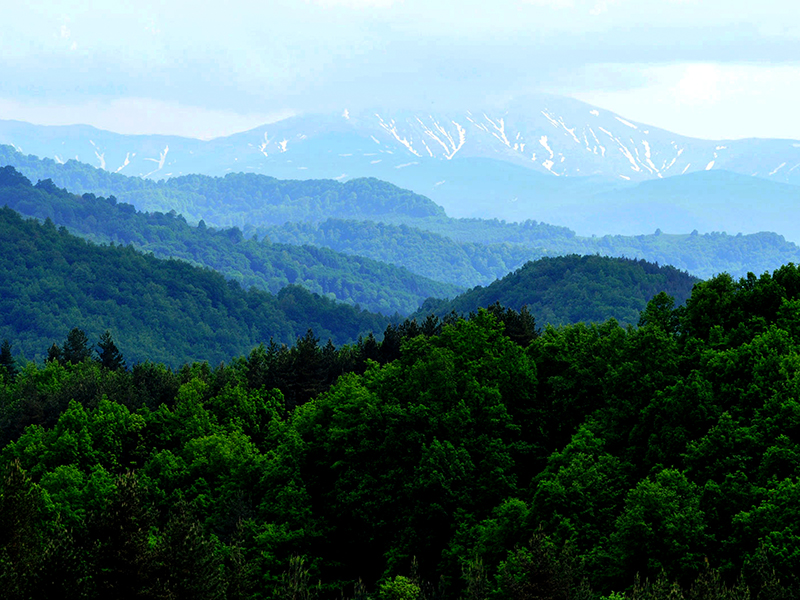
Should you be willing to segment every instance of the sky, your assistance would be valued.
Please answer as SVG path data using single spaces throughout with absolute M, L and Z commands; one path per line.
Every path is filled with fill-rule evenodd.
M 800 9 L 794 0 L 276 0 L 209 2 L 205 0 L 136 0 L 124 3 L 90 0 L 39 0 L 5 5 L 0 33 L 0 117 L 42 124 L 87 124 L 122 133 L 165 133 L 207 139 L 248 129 L 295 114 L 372 107 L 474 109 L 541 92 L 568 95 L 635 120 L 690 136 L 712 139 L 775 137 L 800 139 Z

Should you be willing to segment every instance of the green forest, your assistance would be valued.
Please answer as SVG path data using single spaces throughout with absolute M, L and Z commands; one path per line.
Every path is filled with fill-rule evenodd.
M 443 317 L 451 313 L 466 314 L 477 312 L 480 308 L 497 304 L 517 310 L 527 310 L 541 323 L 556 325 L 584 322 L 602 322 L 612 317 L 622 324 L 636 324 L 648 301 L 661 292 L 666 292 L 680 305 L 685 303 L 698 279 L 670 266 L 661 266 L 641 260 L 603 257 L 598 255 L 587 256 L 570 255 L 559 257 L 549 257 L 527 263 L 522 267 L 485 287 L 478 286 L 450 300 L 429 298 L 412 317 L 421 318 L 431 314 Z
M 95 350 L 80 327 L 66 329 L 41 362 L 17 361 L 13 336 L 0 349 L 0 401 L 3 448 L 0 454 L 0 578 L 6 598 L 492 599 L 788 599 L 800 596 L 800 408 L 799 401 L 800 269 L 790 263 L 771 273 L 736 280 L 724 274 L 696 284 L 683 307 L 663 292 L 649 301 L 634 327 L 615 322 L 538 327 L 529 314 L 496 305 L 467 317 L 389 325 L 381 342 L 372 337 L 357 346 L 324 345 L 309 331 L 291 347 L 263 344 L 216 367 L 198 361 L 175 369 L 153 362 L 134 363 L 114 343 L 116 332 L 103 333 Z
M 496 220 L 451 218 L 428 198 L 377 179 L 355 179 L 344 183 L 331 180 L 279 180 L 265 175 L 233 173 L 221 178 L 190 175 L 155 181 L 108 172 L 74 160 L 59 165 L 53 160 L 24 155 L 9 146 L 0 145 L 0 165 L 12 165 L 33 181 L 48 180 L 73 192 L 111 196 L 144 212 L 168 214 L 173 211 L 194 225 L 202 221 L 211 228 L 239 228 L 246 238 L 267 236 L 274 242 L 296 245 L 309 244 L 404 267 L 415 274 L 463 288 L 487 284 L 539 257 L 570 254 L 614 256 L 641 259 L 660 264 L 668 264 L 704 279 L 725 271 L 736 277 L 771 271 L 788 262 L 800 262 L 800 248 L 776 233 L 766 232 L 745 235 L 720 232 L 654 232 L 648 235 L 580 237 L 568 228 L 530 220 L 518 223 Z M 309 275 L 308 288 L 321 294 L 330 291 L 322 286 Z M 360 304 L 386 313 L 386 308 L 358 299 Z M 406 303 L 400 313 L 407 314 L 416 310 Z M 219 264 L 212 267 L 221 270 L 228 265 Z M 335 296 L 347 302 L 347 295 Z
M 9 208 L 0 209 L 0 235 L 5 242 L 0 250 L 0 337 L 16 338 L 16 354 L 31 360 L 45 360 L 47 347 L 59 340 L 70 326 L 81 326 L 94 341 L 107 329 L 114 329 L 119 345 L 133 361 L 157 361 L 174 367 L 203 359 L 213 365 L 249 351 L 254 345 L 274 339 L 278 344 L 291 344 L 310 327 L 324 339 L 337 344 L 354 344 L 374 332 L 379 340 L 386 325 L 400 322 L 400 316 L 386 317 L 315 295 L 298 285 L 285 286 L 274 295 L 252 288 L 245 290 L 234 280 L 225 280 L 220 273 L 179 260 L 165 260 L 113 242 L 99 245 L 75 236 L 46 218 L 44 222 L 24 219 Z M 696 279 L 671 267 L 662 267 L 646 262 L 596 256 L 584 257 L 573 256 L 539 259 L 485 288 L 476 288 L 451 301 L 429 297 L 413 316 L 422 323 L 431 313 L 440 318 L 473 312 L 496 303 L 517 310 L 525 310 L 539 323 L 601 322 L 612 316 L 622 323 L 635 323 L 648 300 L 661 291 L 669 292 L 681 304 L 686 300 Z M 165 230 L 147 219 L 139 231 L 154 240 Z M 393 294 L 392 280 L 387 278 L 382 294 Z M 209 233 L 208 249 L 214 249 L 214 235 Z M 47 213 L 48 204 L 42 210 L 32 207 L 31 211 Z M 201 238 L 192 247 L 204 248 Z M 172 216 L 167 223 L 180 221 Z
M 0 356 L 0 588 L 5 599 L 94 598 L 305 600 L 787 600 L 800 597 L 800 303 L 800 249 L 777 235 L 665 234 L 584 238 L 552 225 L 450 218 L 427 198 L 377 180 L 283 181 L 251 174 L 213 178 L 194 175 L 155 182 L 108 173 L 74 161 L 61 165 L 1 148 L 0 182 Z
M 196 227 L 189 226 L 184 218 L 174 212 L 140 213 L 130 204 L 119 202 L 113 196 L 105 198 L 87 194 L 78 196 L 55 186 L 51 180 L 43 180 L 34 185 L 11 166 L 0 168 L 0 202 L 26 216 L 52 220 L 55 224 L 94 241 L 130 245 L 159 257 L 183 259 L 193 264 L 212 268 L 247 288 L 253 287 L 275 294 L 288 285 L 301 285 L 312 292 L 388 315 L 413 313 L 428 296 L 452 297 L 464 288 L 421 277 L 407 270 L 367 258 L 346 256 L 325 248 L 279 244 L 248 238 L 236 227 L 217 230 L 201 224 Z
M 246 352 L 262 341 L 291 344 L 311 326 L 318 334 L 338 344 L 355 343 L 359 336 L 383 330 L 391 319 L 316 295 L 299 286 L 286 286 L 275 295 L 252 288 L 247 290 L 216 272 L 178 260 L 164 260 L 122 245 L 97 245 L 70 234 L 64 227 L 58 228 L 48 219 L 44 223 L 25 219 L 7 207 L 0 209 L 0 326 L 0 338 L 15 339 L 15 352 L 30 360 L 44 360 L 49 345 L 61 339 L 71 327 L 80 327 L 95 341 L 107 329 L 114 330 L 121 349 L 133 360 L 162 362 L 174 367 L 203 359 L 215 364 Z

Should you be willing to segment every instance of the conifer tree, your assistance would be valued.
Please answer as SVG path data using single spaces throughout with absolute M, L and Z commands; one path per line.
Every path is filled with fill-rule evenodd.
M 63 353 L 61 348 L 55 343 L 53 343 L 48 350 L 47 357 L 47 362 L 55 361 L 60 363 L 63 362 Z
M 11 344 L 6 338 L 0 346 L 0 374 L 5 376 L 9 381 L 13 381 L 15 379 L 17 372 L 15 361 L 11 352 Z
M 126 366 L 123 356 L 117 347 L 110 333 L 107 329 L 100 337 L 97 347 L 98 347 L 97 354 L 102 367 L 111 370 L 124 370 Z
M 86 333 L 82 329 L 75 327 L 68 334 L 67 338 L 63 344 L 62 353 L 63 362 L 71 364 L 77 364 L 91 356 L 91 351 Z

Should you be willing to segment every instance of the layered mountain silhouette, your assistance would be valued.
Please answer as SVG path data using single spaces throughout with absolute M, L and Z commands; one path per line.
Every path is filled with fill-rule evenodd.
M 445 208 L 449 215 L 519 220 L 534 219 L 570 227 L 582 234 L 629 233 L 653 230 L 653 222 L 664 217 L 656 226 L 668 231 L 717 230 L 746 234 L 768 229 L 800 242 L 800 232 L 784 219 L 753 221 L 747 213 L 730 214 L 725 222 L 710 223 L 702 211 L 686 210 L 684 206 L 665 211 L 662 201 L 680 187 L 682 202 L 695 206 L 724 203 L 731 188 L 695 176 L 722 170 L 752 179 L 739 199 L 774 213 L 773 204 L 800 196 L 800 189 L 772 186 L 768 183 L 800 185 L 800 141 L 767 139 L 705 140 L 684 137 L 572 99 L 553 96 L 534 96 L 497 107 L 427 113 L 379 109 L 296 116 L 230 136 L 207 141 L 170 136 L 141 136 L 121 135 L 84 126 L 45 127 L 12 121 L 0 121 L 0 143 L 62 163 L 73 158 L 112 172 L 158 180 L 193 173 L 220 175 L 231 172 L 260 173 L 286 179 L 298 179 L 375 177 L 423 194 Z M 645 181 L 687 177 L 689 184 L 671 182 L 664 187 L 636 186 Z

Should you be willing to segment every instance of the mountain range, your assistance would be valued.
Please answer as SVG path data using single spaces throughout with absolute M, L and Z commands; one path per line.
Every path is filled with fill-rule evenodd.
M 191 173 L 222 175 L 230 172 L 261 173 L 285 179 L 348 179 L 374 176 L 424 195 L 443 207 L 450 216 L 496 218 L 517 221 L 534 219 L 572 228 L 580 234 L 639 234 L 661 229 L 668 232 L 719 231 L 750 233 L 772 230 L 800 243 L 800 228 L 781 216 L 800 196 L 800 141 L 771 139 L 702 140 L 674 134 L 573 99 L 553 96 L 534 96 L 501 106 L 475 110 L 414 112 L 379 109 L 296 116 L 230 136 L 205 141 L 174 136 L 122 135 L 83 126 L 47 127 L 12 121 L 0 121 L 0 143 L 62 163 L 72 159 L 90 163 L 106 171 L 152 179 L 170 178 Z
M 703 279 L 725 271 L 736 277 L 772 270 L 788 262 L 800 262 L 800 247 L 777 234 L 766 232 L 744 235 L 690 232 L 672 235 L 659 229 L 646 235 L 580 236 L 568 228 L 529 220 L 519 223 L 496 220 L 451 218 L 429 198 L 376 179 L 334 180 L 282 180 L 252 173 L 231 173 L 223 177 L 188 175 L 155 181 L 112 173 L 73 160 L 64 164 L 19 153 L 10 146 L 0 146 L 0 164 L 12 165 L 36 184 L 36 193 L 50 192 L 46 205 L 25 201 L 26 194 L 14 196 L 10 206 L 28 216 L 51 217 L 56 223 L 95 240 L 129 243 L 157 255 L 184 258 L 210 266 L 247 285 L 255 285 L 276 292 L 280 286 L 297 281 L 310 290 L 390 314 L 397 310 L 407 315 L 428 295 L 451 295 L 434 282 L 417 280 L 391 266 L 405 267 L 414 274 L 463 288 L 487 284 L 539 257 L 578 253 L 634 258 L 675 266 Z M 157 223 L 155 233 L 136 230 L 121 233 L 117 224 L 127 223 L 132 217 L 124 210 L 120 219 L 103 217 L 113 201 L 149 214 L 137 217 L 142 227 L 149 220 Z M 196 238 L 189 223 L 217 228 L 239 228 L 213 236 L 199 235 L 205 242 L 184 247 L 163 239 L 165 226 L 180 237 Z M 740 188 L 746 205 L 747 189 L 736 187 L 735 174 L 721 172 L 686 175 L 732 179 L 729 207 Z M 380 261 L 389 265 L 329 254 L 323 258 L 319 250 L 297 249 L 299 245 L 327 248 L 339 253 Z M 627 211 L 630 221 L 648 214 L 632 196 Z M 717 204 L 720 219 L 740 213 Z M 394 269 L 389 295 L 386 285 L 375 285 Z M 785 199 L 779 205 L 784 212 L 791 212 L 791 202 Z M 751 219 L 770 214 L 761 206 Z M 84 196 L 62 195 L 57 186 Z M 793 224 L 778 213 L 775 218 Z M 205 248 L 213 240 L 213 253 Z M 221 242 L 230 246 L 220 253 Z M 330 269 L 336 263 L 338 275 Z M 669 181 L 643 182 L 648 185 Z

